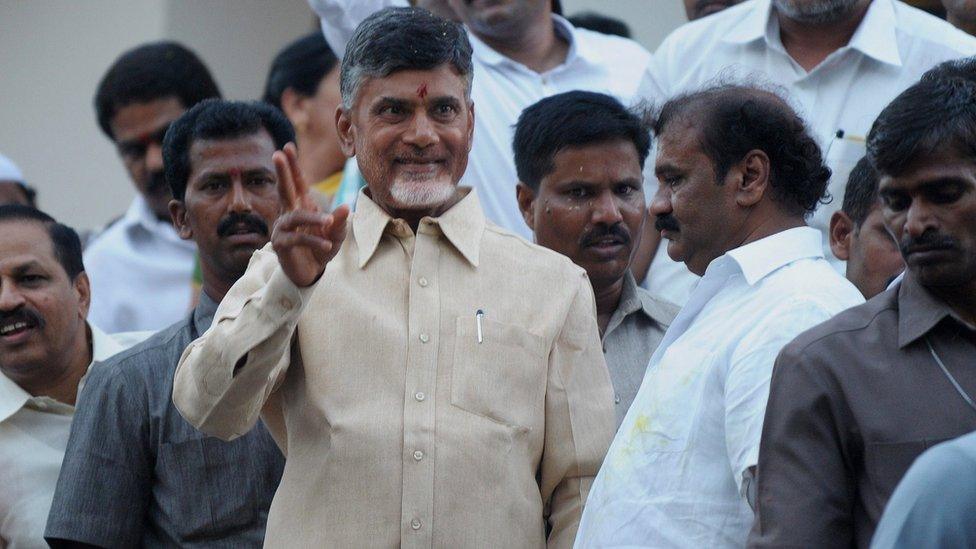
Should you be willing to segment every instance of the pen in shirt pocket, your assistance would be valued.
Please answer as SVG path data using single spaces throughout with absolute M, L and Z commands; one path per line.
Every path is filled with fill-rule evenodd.
M 479 344 L 483 343 L 483 334 L 482 319 L 485 313 L 482 309 L 478 309 L 475 314 L 476 318 L 477 332 L 477 340 Z
M 866 145 L 866 137 L 849 133 L 842 129 L 838 129 L 831 137 L 831 139 L 823 155 L 825 159 L 829 154 L 836 140 L 853 142 L 862 145 Z

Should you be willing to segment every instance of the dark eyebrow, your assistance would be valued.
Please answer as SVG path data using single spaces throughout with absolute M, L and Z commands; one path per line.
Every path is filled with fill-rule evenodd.
M 410 105 L 409 101 L 403 99 L 392 97 L 382 97 L 376 101 L 373 108 L 376 108 L 384 106 L 393 106 L 402 108 L 406 108 Z
M 447 104 L 455 107 L 459 107 L 461 103 L 456 97 L 452 96 L 439 96 L 431 100 L 431 103 L 435 105 L 442 105 Z
M 658 165 L 655 166 L 655 175 L 658 176 L 664 173 L 671 173 L 680 171 L 678 167 L 674 165 L 669 163 Z
M 18 265 L 13 269 L 14 273 L 18 275 L 22 275 L 28 271 L 36 268 L 43 271 L 45 270 L 42 264 L 35 260 L 31 260 L 23 264 Z

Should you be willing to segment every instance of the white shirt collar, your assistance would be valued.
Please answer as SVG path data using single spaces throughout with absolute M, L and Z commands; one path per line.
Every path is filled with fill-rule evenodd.
M 864 18 L 847 46 L 883 63 L 901 67 L 902 62 L 898 46 L 896 31 L 897 23 L 893 0 L 873 0 Z M 730 26 L 730 31 L 722 40 L 729 43 L 745 44 L 763 38 L 769 46 L 781 46 L 778 23 L 773 16 L 773 8 L 771 0 L 756 0 L 748 10 L 743 13 L 739 22 Z
M 806 225 L 786 230 L 758 240 L 727 252 L 719 261 L 726 257 L 737 264 L 747 282 L 750 286 L 782 267 L 800 259 L 823 257 L 821 232 Z
M 158 219 L 149 206 L 147 201 L 140 195 L 136 195 L 123 217 L 119 221 L 128 232 L 140 229 L 154 236 L 178 243 L 189 248 L 194 246 L 193 242 L 181 240 L 171 222 Z
M 468 28 L 468 38 L 471 43 L 473 56 L 486 65 L 512 64 L 530 72 L 534 71 L 494 50 L 482 41 Z M 580 55 L 578 48 L 579 43 L 576 30 L 570 22 L 561 16 L 553 14 L 552 18 L 555 30 L 558 35 L 567 40 L 569 47 L 565 61 L 560 66 L 552 70 L 557 70 L 561 67 L 569 65 Z
M 35 398 L 6 376 L 0 373 L 0 422 L 7 420 L 27 404 L 30 400 Z M 93 325 L 88 324 L 92 337 L 93 359 L 88 368 L 95 362 L 102 361 L 124 350 L 125 346 L 119 343 Z M 79 393 L 82 385 L 79 384 Z

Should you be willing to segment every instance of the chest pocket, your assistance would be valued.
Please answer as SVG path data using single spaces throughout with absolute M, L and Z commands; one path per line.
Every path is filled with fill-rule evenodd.
M 257 519 L 263 479 L 254 479 L 250 450 L 254 446 L 248 443 L 248 435 L 227 443 L 212 437 L 163 444 L 160 448 L 157 464 L 156 501 L 163 519 L 169 522 L 173 531 L 179 532 L 184 541 L 209 538 L 243 530 L 254 524 Z
M 453 405 L 464 410 L 513 427 L 527 427 L 540 411 L 544 410 L 547 362 L 543 339 L 518 326 L 496 322 L 483 317 L 481 321 L 481 343 L 479 343 L 477 322 L 474 316 L 457 318 L 451 390 L 451 401 Z

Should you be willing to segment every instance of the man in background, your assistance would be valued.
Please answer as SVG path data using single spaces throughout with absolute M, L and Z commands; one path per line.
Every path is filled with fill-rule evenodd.
M 36 207 L 36 191 L 27 185 L 20 169 L 8 158 L 0 153 L 0 205 L 9 204 L 17 204 Z
M 859 161 L 851 172 L 844 192 L 842 208 L 833 214 L 830 223 L 830 243 L 833 254 L 839 259 L 846 262 L 846 277 L 869 299 L 884 291 L 904 269 L 904 263 L 896 241 L 888 231 L 884 224 L 878 192 L 878 175 L 865 156 Z
M 686 15 L 689 21 L 693 21 L 718 12 L 742 2 L 744 0 L 684 0 L 684 4 Z
M 942 4 L 946 11 L 947 21 L 957 28 L 966 32 L 971 35 L 976 35 L 976 0 L 942 0 Z
M 621 422 L 636 394 L 651 356 L 677 312 L 677 306 L 654 299 L 637 285 L 629 268 L 647 216 L 643 187 L 643 170 L 650 146 L 650 129 L 646 122 L 608 95 L 577 91 L 553 95 L 527 108 L 519 118 L 513 145 L 519 180 L 517 195 L 526 223 L 534 232 L 536 243 L 563 254 L 586 271 L 594 292 L 603 349 L 613 385 L 617 427 Z
M 91 280 L 94 298 L 90 318 L 92 323 L 109 332 L 161 329 L 183 318 L 192 309 L 193 281 L 196 251 L 193 243 L 180 239 L 172 225 L 168 209 L 171 196 L 163 171 L 162 140 L 169 125 L 191 107 L 203 99 L 220 96 L 219 91 L 207 68 L 193 52 L 175 42 L 156 42 L 140 46 L 124 53 L 114 62 L 99 84 L 95 98 L 95 108 L 99 125 L 115 146 L 138 194 L 124 215 L 91 241 L 85 251 L 85 260 Z

